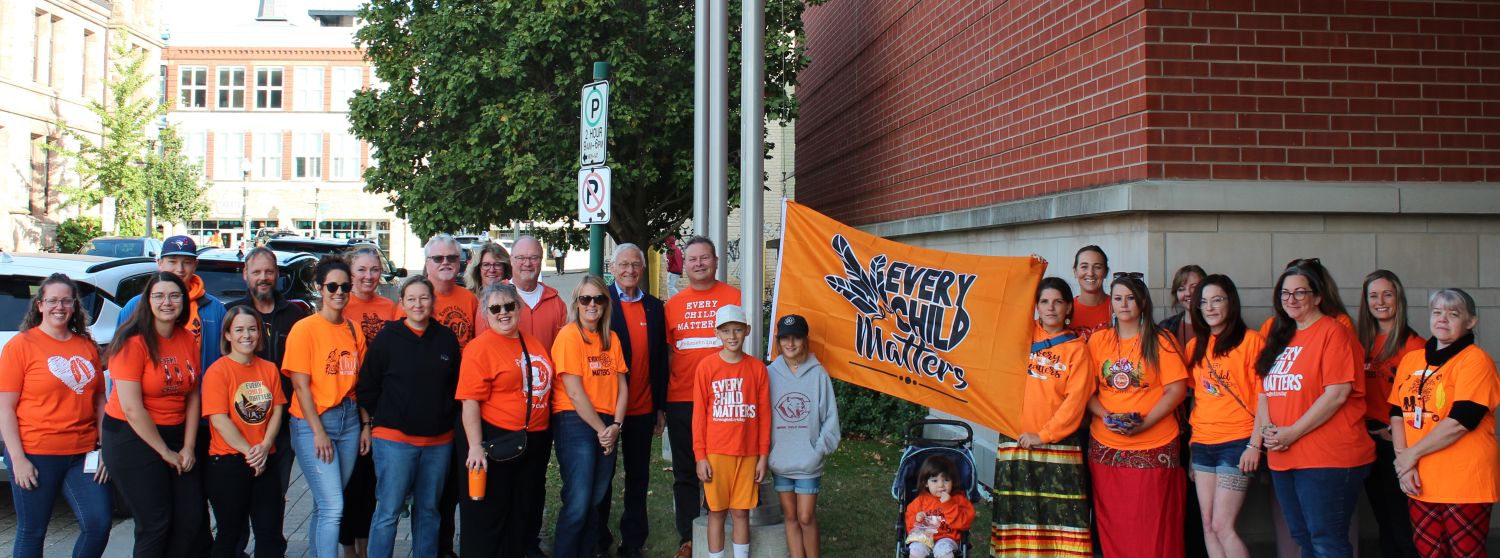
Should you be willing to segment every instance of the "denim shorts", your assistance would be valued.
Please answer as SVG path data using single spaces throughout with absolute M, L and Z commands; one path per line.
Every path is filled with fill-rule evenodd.
M 1218 475 L 1241 476 L 1246 476 L 1239 468 L 1239 461 L 1249 442 L 1248 438 L 1217 444 L 1190 443 L 1191 465 L 1194 470 Z
M 794 492 L 797 494 L 818 494 L 821 486 L 821 477 L 817 477 L 804 479 L 793 479 L 773 474 L 774 484 L 775 491 L 779 493 Z

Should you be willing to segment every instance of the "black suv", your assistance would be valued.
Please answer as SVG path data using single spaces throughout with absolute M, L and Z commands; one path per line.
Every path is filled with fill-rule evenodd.
M 199 252 L 197 274 L 204 282 L 205 289 L 226 304 L 246 296 L 247 288 L 243 278 L 243 256 L 237 249 L 211 248 Z M 295 252 L 273 251 L 277 259 L 278 277 L 276 288 L 284 298 L 295 303 L 299 302 L 310 307 L 319 299 L 318 290 L 314 284 L 314 271 L 318 258 L 305 253 Z
M 381 254 L 382 264 L 384 268 L 382 283 L 377 290 L 379 294 L 393 300 L 397 297 L 397 279 L 407 277 L 407 269 L 395 267 L 386 254 L 368 239 L 359 238 L 351 239 L 318 239 L 303 237 L 281 237 L 268 240 L 264 246 L 279 252 L 304 252 L 318 258 L 328 255 L 339 255 L 365 247 L 374 249 Z

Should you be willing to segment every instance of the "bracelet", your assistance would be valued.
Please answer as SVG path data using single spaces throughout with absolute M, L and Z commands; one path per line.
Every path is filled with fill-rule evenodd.
M 374 421 L 372 420 L 368 420 L 370 421 L 365 421 L 363 422 L 363 426 L 368 427 L 373 427 Z
M 1248 444 L 1246 445 L 1247 449 L 1253 449 L 1259 451 L 1263 451 L 1263 447 L 1257 446 L 1253 444 Z

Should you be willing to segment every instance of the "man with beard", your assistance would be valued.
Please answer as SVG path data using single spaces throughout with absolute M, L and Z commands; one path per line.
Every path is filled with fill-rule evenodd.
M 461 348 L 474 337 L 479 301 L 472 292 L 455 284 L 458 278 L 461 246 L 451 235 L 439 233 L 428 240 L 424 248 L 426 258 L 424 271 L 427 278 L 433 285 L 433 310 L 432 319 L 451 329 L 457 337 Z M 439 557 L 457 556 L 453 551 L 455 528 L 454 518 L 459 496 L 461 480 L 467 478 L 460 458 L 452 460 L 438 505 L 440 523 L 438 535 Z
M 242 274 L 248 292 L 244 298 L 229 303 L 226 307 L 248 306 L 256 312 L 261 322 L 261 343 L 256 355 L 273 363 L 280 370 L 284 355 L 287 335 L 295 323 L 309 315 L 309 308 L 305 302 L 292 303 L 283 298 L 277 288 L 279 272 L 275 252 L 265 247 L 257 247 L 246 254 Z M 279 428 L 276 439 L 277 472 L 283 496 L 287 491 L 294 462 L 295 451 L 290 441 L 290 428 Z M 287 381 L 280 383 L 285 397 L 290 401 L 292 394 L 292 383 Z M 244 529 L 245 537 L 239 545 L 242 554 L 248 543 L 250 529 Z
M 227 307 L 215 297 L 207 292 L 203 280 L 195 274 L 198 264 L 196 242 L 189 237 L 178 235 L 166 239 L 163 244 L 162 252 L 157 261 L 159 271 L 170 273 L 181 279 L 188 289 L 187 298 L 189 317 L 187 328 L 200 346 L 201 366 L 197 373 L 201 381 L 202 372 L 221 356 L 220 342 L 222 321 Z M 140 300 L 140 294 L 126 302 L 119 315 L 118 325 L 122 324 L 134 311 Z M 206 438 L 202 449 L 206 450 Z
M 542 270 L 542 245 L 533 235 L 522 235 L 513 244 L 512 257 L 515 272 L 512 281 L 522 299 L 520 328 L 540 340 L 549 352 L 553 341 L 567 321 L 567 307 L 556 289 L 539 281 Z

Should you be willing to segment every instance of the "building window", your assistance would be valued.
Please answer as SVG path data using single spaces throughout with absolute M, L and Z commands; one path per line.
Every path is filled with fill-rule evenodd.
M 390 220 L 328 219 L 319 220 L 315 229 L 313 219 L 295 219 L 293 223 L 294 229 L 302 233 L 317 237 L 329 237 L 340 239 L 362 238 L 372 240 L 385 252 L 389 253 L 390 235 Z
M 282 4 L 283 0 L 260 0 L 257 15 L 257 20 L 286 21 Z
M 217 109 L 236 109 L 243 110 L 245 106 L 245 67 L 217 67 Z
M 323 73 L 323 67 L 296 67 L 295 71 L 294 90 L 294 100 L 293 109 L 303 111 L 322 111 L 324 106 L 323 97 L 324 88 Z
M 41 85 L 54 86 L 59 73 L 54 66 L 54 55 L 57 50 L 57 44 L 55 32 L 61 19 L 41 10 L 36 10 L 35 15 L 35 23 L 33 61 L 33 81 Z
M 254 171 L 257 178 L 263 180 L 281 180 L 282 174 L 283 140 L 281 131 L 275 132 L 263 132 L 254 134 L 253 152 L 254 158 Z
M 283 98 L 283 68 L 278 67 L 274 68 L 256 68 L 255 99 L 255 109 L 281 109 Z
M 83 42 L 84 46 L 82 60 L 83 78 L 80 85 L 80 96 L 89 99 L 98 99 L 101 92 L 100 85 L 100 79 L 103 73 L 101 69 L 104 56 L 102 41 L 98 33 L 85 29 L 83 33 Z M 162 75 L 162 95 L 166 95 L 166 76 Z
M 350 134 L 331 134 L 330 139 L 330 180 L 338 180 L 353 181 L 360 179 L 360 142 Z
M 336 67 L 332 69 L 331 110 L 335 112 L 345 112 L 349 110 L 349 101 L 357 91 L 363 88 L 363 67 Z
M 56 148 L 60 146 L 60 138 L 31 134 L 31 155 L 32 187 L 29 193 L 28 208 L 34 216 L 43 216 L 47 215 L 52 197 L 51 187 L 54 183 L 56 167 L 52 151 L 48 147 Z
M 294 178 L 306 178 L 311 179 L 322 178 L 322 165 L 323 149 L 322 134 L 318 132 L 300 132 L 293 134 Z
M 184 156 L 188 159 L 190 163 L 196 165 L 198 170 L 198 176 L 202 177 L 206 176 L 205 171 L 206 167 L 205 162 L 207 151 L 207 132 L 188 132 L 183 135 L 183 148 Z
M 179 108 L 205 108 L 207 92 L 207 66 L 179 66 Z
M 245 138 L 243 133 L 237 132 L 221 132 L 215 137 L 214 156 L 214 179 L 219 180 L 230 180 L 239 181 L 245 179 Z

